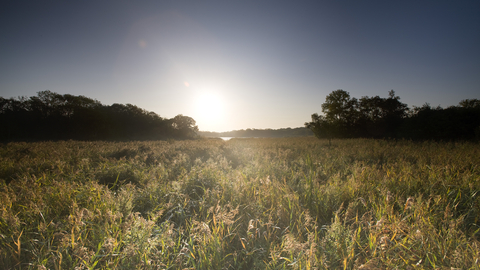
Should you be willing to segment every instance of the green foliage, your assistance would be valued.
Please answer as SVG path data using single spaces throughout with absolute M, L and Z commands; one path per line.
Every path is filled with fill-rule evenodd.
M 479 145 L 475 143 L 451 143 L 371 140 L 359 139 L 325 141 L 312 138 L 285 138 L 281 139 L 233 139 L 227 142 L 219 140 L 127 142 L 75 142 L 11 143 L 0 146 L 0 265 L 5 269 L 392 269 L 478 269 L 480 249 L 480 169 Z

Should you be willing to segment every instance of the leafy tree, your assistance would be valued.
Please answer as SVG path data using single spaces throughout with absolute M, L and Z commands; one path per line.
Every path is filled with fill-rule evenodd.
M 323 115 L 313 114 L 312 117 L 312 122 L 305 123 L 305 126 L 313 131 L 315 135 L 320 138 L 349 137 L 353 137 L 355 123 L 358 119 L 358 100 L 355 98 L 351 98 L 349 93 L 341 89 L 338 89 L 327 95 L 325 103 L 321 104 Z
M 338 137 L 339 135 L 340 130 L 338 125 L 338 121 L 328 121 L 326 117 L 315 113 L 310 117 L 312 118 L 312 122 L 307 122 L 305 123 L 305 127 L 311 130 L 317 138 L 326 138 L 328 139 L 330 144 L 331 144 L 331 139 L 335 137 Z
M 172 126 L 176 132 L 174 133 L 181 138 L 195 138 L 198 131 L 198 126 L 196 126 L 196 122 L 193 118 L 179 114 L 172 119 Z
M 368 137 L 397 137 L 397 132 L 401 125 L 402 119 L 406 117 L 408 110 L 408 106 L 405 104 L 400 102 L 400 97 L 395 96 L 395 92 L 391 90 L 388 98 L 381 98 L 377 96 L 369 98 L 368 96 L 360 99 L 359 105 L 360 123 L 357 128 L 362 129 L 361 135 Z
M 354 99 L 350 98 L 350 94 L 342 89 L 338 89 L 327 95 L 325 103 L 322 104 L 322 111 L 328 121 L 337 121 L 346 123 L 351 122 L 355 118 L 357 103 L 357 99 L 353 98 Z
M 305 123 L 305 126 L 313 131 L 317 137 L 330 138 L 336 137 L 340 138 L 359 137 L 396 137 L 399 129 L 408 109 L 407 105 L 400 102 L 400 98 L 396 96 L 393 90 L 389 92 L 389 98 L 385 99 L 378 96 L 370 98 L 366 96 L 358 100 L 355 98 L 351 98 L 349 93 L 343 90 L 339 89 L 327 95 L 325 103 L 321 104 L 323 116 L 316 114 L 312 114 L 312 122 Z
M 351 98 L 349 93 L 341 89 L 338 89 L 327 95 L 325 103 L 321 105 L 322 109 L 325 119 L 323 119 L 327 122 L 322 125 L 326 128 L 331 130 L 326 133 L 331 134 L 336 137 L 351 137 L 353 132 L 353 128 L 358 118 L 358 113 L 357 109 L 358 105 L 358 100 L 355 98 Z

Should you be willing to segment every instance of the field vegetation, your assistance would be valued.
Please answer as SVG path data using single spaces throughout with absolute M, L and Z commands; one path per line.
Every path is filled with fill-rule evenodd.
M 0 264 L 3 269 L 480 269 L 480 147 L 478 143 L 468 142 L 459 143 L 392 141 L 365 139 L 321 140 L 311 138 L 235 139 L 226 142 L 216 139 L 184 141 L 104 142 L 62 141 L 58 142 L 10 143 L 0 146 Z

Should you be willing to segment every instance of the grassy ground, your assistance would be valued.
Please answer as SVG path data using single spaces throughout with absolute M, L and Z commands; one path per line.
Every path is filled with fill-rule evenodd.
M 367 140 L 335 140 L 331 143 L 313 138 L 290 138 L 286 139 L 233 139 L 227 142 L 216 140 L 112 143 L 104 142 L 75 142 L 11 143 L 0 147 L 0 265 L 7 269 L 480 269 L 480 145 L 473 143 L 450 143 Z

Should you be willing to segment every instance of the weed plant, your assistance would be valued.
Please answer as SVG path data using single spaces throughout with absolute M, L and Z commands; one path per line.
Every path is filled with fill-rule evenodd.
M 219 140 L 128 142 L 75 142 L 11 143 L 0 146 L 0 265 L 2 269 L 480 269 L 480 145 L 473 143 L 452 143 L 369 140 L 361 139 L 324 141 L 313 138 L 288 138 L 282 139 L 233 139 L 226 142 Z

